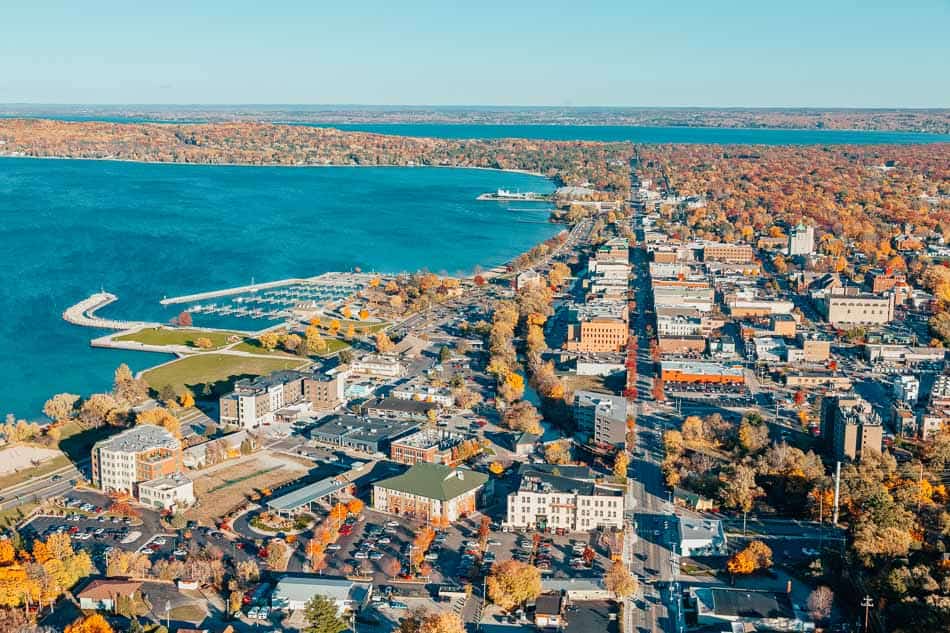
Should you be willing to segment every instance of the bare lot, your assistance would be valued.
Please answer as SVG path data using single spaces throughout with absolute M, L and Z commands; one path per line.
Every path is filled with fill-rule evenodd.
M 298 460 L 288 455 L 274 456 L 265 451 L 252 457 L 242 459 L 232 464 L 224 464 L 193 475 L 196 496 L 200 503 L 186 513 L 188 518 L 207 523 L 224 516 L 250 499 L 251 495 L 260 495 L 262 490 L 268 489 L 272 490 L 284 484 L 297 479 L 307 474 L 312 464 L 302 459 Z

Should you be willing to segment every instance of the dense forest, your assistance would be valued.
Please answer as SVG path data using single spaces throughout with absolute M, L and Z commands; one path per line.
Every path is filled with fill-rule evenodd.
M 627 191 L 627 162 L 632 152 L 630 144 L 575 141 L 550 141 L 519 139 L 453 140 L 383 135 L 306 126 L 252 123 L 176 124 L 81 122 L 28 119 L 0 120 L 0 154 L 40 157 L 102 158 L 156 162 L 265 165 L 452 166 L 522 170 L 539 173 L 567 185 L 591 184 L 597 189 Z

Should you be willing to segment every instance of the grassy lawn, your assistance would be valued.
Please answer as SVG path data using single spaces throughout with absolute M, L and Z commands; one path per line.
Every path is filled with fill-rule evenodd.
M 92 447 L 96 442 L 120 431 L 121 429 L 105 425 L 99 428 L 84 429 L 79 423 L 74 420 L 66 423 L 59 427 L 61 435 L 58 444 L 59 449 L 65 453 L 73 462 L 88 458 Z
M 219 348 L 227 344 L 229 336 L 237 335 L 236 333 L 227 331 L 205 331 L 182 328 L 158 327 L 156 328 L 146 328 L 137 332 L 117 337 L 113 340 L 120 341 L 131 341 L 154 346 L 179 345 L 194 347 L 194 341 L 200 337 L 208 338 L 213 344 L 215 348 Z
M 248 338 L 230 348 L 231 350 L 281 358 L 301 358 L 296 355 L 279 349 L 267 350 L 260 345 L 257 339 L 252 338 Z
M 207 613 L 204 609 L 197 605 L 193 604 L 176 606 L 169 611 L 169 617 L 174 620 L 188 622 L 200 622 L 206 617 Z M 164 615 L 164 609 L 156 609 L 155 612 L 159 615 Z
M 11 473 L 0 478 L 0 489 L 4 489 L 17 484 L 28 481 L 33 478 L 49 474 L 70 464 L 69 458 L 64 455 L 61 455 L 42 462 L 39 466 L 26 468 L 15 473 Z
M 0 511 L 0 529 L 6 530 L 12 528 L 17 522 L 40 505 L 36 502 L 19 505 L 18 507 Z
M 391 324 L 385 321 L 381 322 L 367 322 L 351 319 L 340 319 L 341 326 L 340 331 L 341 333 L 346 332 L 348 326 L 352 323 L 357 334 L 364 333 L 375 333 L 389 326 Z M 331 319 L 324 319 L 324 325 L 328 324 Z
M 304 361 L 299 358 L 275 358 L 271 359 L 242 357 L 222 354 L 201 354 L 180 359 L 144 372 L 143 377 L 153 390 L 158 391 L 169 385 L 179 393 L 184 387 L 196 393 L 201 393 L 204 385 L 210 383 L 215 396 L 223 394 L 232 388 L 234 382 L 241 378 L 264 375 L 282 369 L 291 369 L 301 365 Z
M 325 339 L 328 349 L 319 356 L 327 356 L 338 352 L 345 348 L 350 347 L 350 343 L 340 339 Z

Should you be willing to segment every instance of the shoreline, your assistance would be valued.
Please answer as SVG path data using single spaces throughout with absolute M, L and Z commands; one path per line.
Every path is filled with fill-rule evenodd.
M 296 168 L 405 168 L 409 169 L 422 168 L 467 169 L 534 176 L 545 180 L 557 186 L 561 186 L 554 179 L 539 172 L 518 169 L 477 166 L 451 165 L 433 165 L 417 164 L 413 165 L 397 164 L 364 165 L 322 164 L 300 164 L 266 163 L 259 164 L 245 163 L 220 163 L 177 161 L 169 161 L 98 157 L 45 156 L 25 155 L 0 152 L 0 159 L 20 159 L 104 162 L 127 163 L 151 165 L 171 165 L 219 167 Z

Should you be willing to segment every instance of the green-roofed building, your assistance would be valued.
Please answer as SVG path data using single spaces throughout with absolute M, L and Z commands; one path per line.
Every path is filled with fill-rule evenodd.
M 485 474 L 462 468 L 452 468 L 441 464 L 418 462 L 401 475 L 376 482 L 373 491 L 373 508 L 379 511 L 432 522 L 452 522 L 476 510 L 479 495 L 490 479 Z

